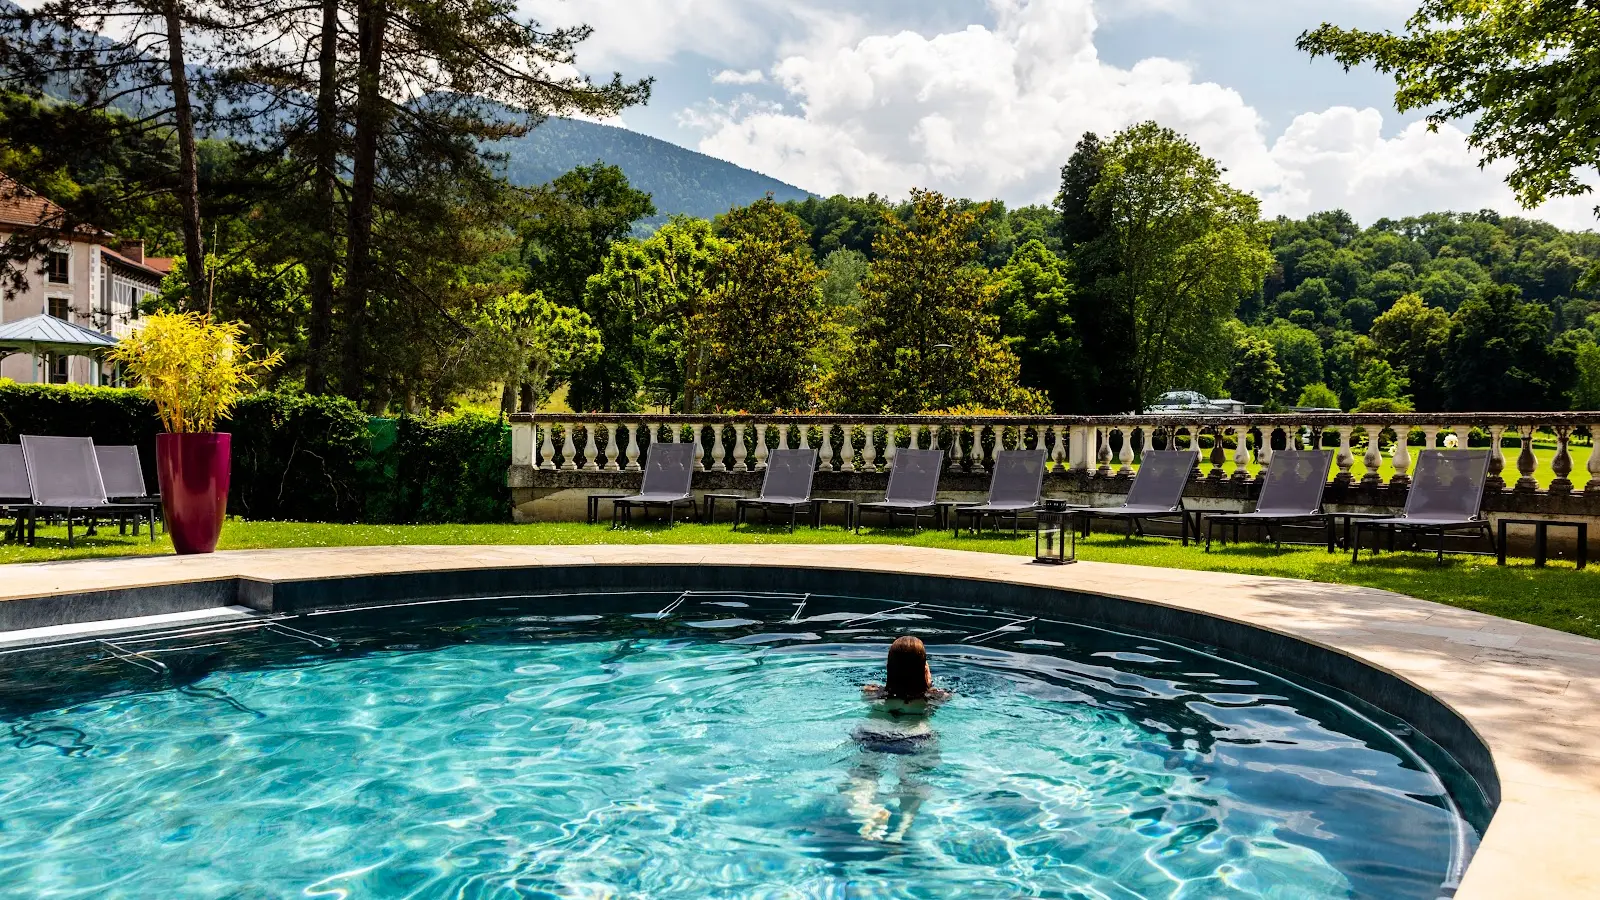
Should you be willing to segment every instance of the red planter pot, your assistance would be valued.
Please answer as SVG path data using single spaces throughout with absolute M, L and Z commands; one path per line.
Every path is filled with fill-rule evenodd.
M 178 554 L 213 553 L 218 541 L 226 509 L 231 469 L 231 435 L 226 433 L 158 434 L 156 449 L 157 468 L 166 526 Z

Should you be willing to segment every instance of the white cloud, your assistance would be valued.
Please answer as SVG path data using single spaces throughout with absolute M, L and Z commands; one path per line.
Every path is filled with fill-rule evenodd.
M 1267 213 L 1295 214 L 1342 205 L 1363 221 L 1443 209 L 1518 211 L 1499 169 L 1480 171 L 1461 131 L 1447 126 L 1435 135 L 1417 124 L 1385 139 L 1381 112 L 1340 107 L 1301 115 L 1277 138 L 1267 136 L 1263 119 L 1236 90 L 1196 80 L 1184 63 L 1153 56 L 1125 69 L 1102 61 L 1095 46 L 1096 16 L 1093 0 L 988 0 L 994 23 L 928 35 L 910 31 L 864 34 L 849 26 L 820 30 L 769 69 L 772 80 L 795 101 L 787 108 L 765 105 L 707 106 L 682 119 L 704 129 L 700 150 L 820 192 L 903 194 L 917 186 L 1017 203 L 1048 201 L 1056 189 L 1059 168 L 1087 129 L 1104 135 L 1149 118 L 1184 132 L 1229 168 L 1231 182 L 1262 197 Z M 1549 204 L 1538 213 L 1568 227 L 1591 227 L 1593 201 L 1581 198 Z
M 764 73 L 759 69 L 753 69 L 742 71 L 731 69 L 726 69 L 716 73 L 712 79 L 713 83 L 724 85 L 750 85 L 763 83 L 766 79 Z

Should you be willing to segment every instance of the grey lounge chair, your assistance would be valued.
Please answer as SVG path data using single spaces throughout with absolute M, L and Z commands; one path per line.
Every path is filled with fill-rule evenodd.
M 15 523 L 6 527 L 5 539 L 20 539 L 23 516 L 19 508 L 31 504 L 31 490 L 28 482 L 26 466 L 20 444 L 0 444 L 0 515 L 10 518 L 15 517 Z
M 22 435 L 21 445 L 33 502 L 21 508 L 27 520 L 27 541 L 33 544 L 39 515 L 62 516 L 67 522 L 69 548 L 75 544 L 74 526 L 78 519 L 85 519 L 92 530 L 98 518 L 113 518 L 151 515 L 151 540 L 154 540 L 153 514 L 148 504 L 116 504 L 107 499 L 92 438 Z
M 147 490 L 138 448 L 131 445 L 95 445 L 96 455 L 107 497 L 110 501 L 122 504 L 135 504 L 147 506 L 152 523 L 160 508 L 160 499 L 150 495 Z M 134 534 L 138 535 L 139 519 L 134 517 Z
M 1333 551 L 1332 522 L 1323 509 L 1323 499 L 1334 454 L 1332 450 L 1292 451 L 1276 451 L 1272 456 L 1255 510 L 1248 513 L 1210 515 L 1206 517 L 1206 551 L 1210 550 L 1216 525 L 1224 525 L 1224 543 L 1228 525 L 1233 526 L 1233 539 L 1237 542 L 1240 525 L 1256 525 L 1264 527 L 1274 544 L 1281 546 L 1281 540 L 1273 530 L 1273 525 L 1296 525 L 1314 521 L 1326 528 L 1328 550 Z
M 920 533 L 920 516 L 925 512 L 932 511 L 937 520 L 939 508 L 937 497 L 938 484 L 942 471 L 944 454 L 942 450 L 903 449 L 897 452 L 892 465 L 885 500 L 859 504 L 857 508 L 855 531 L 859 533 L 862 512 L 870 510 L 888 513 L 890 527 L 894 526 L 897 515 L 908 512 L 913 516 L 913 530 Z
M 688 504 L 699 519 L 699 508 L 691 490 L 694 467 L 694 454 L 698 447 L 696 443 L 662 443 L 652 442 L 647 451 L 641 490 L 638 494 L 613 499 L 612 528 L 618 527 L 620 513 L 623 526 L 630 521 L 632 508 L 666 507 L 668 525 L 672 524 L 678 506 Z
M 767 460 L 767 467 L 760 496 L 755 498 L 743 498 L 736 501 L 734 531 L 744 520 L 749 508 L 760 507 L 765 517 L 773 509 L 787 509 L 789 513 L 789 532 L 793 533 L 798 512 L 802 507 L 813 512 L 814 506 L 810 496 L 815 472 L 818 465 L 818 451 L 811 449 L 774 449 Z
M 981 530 L 984 519 L 991 516 L 1001 519 L 1011 517 L 1014 536 L 1018 532 L 1020 516 L 1039 510 L 1047 451 L 1042 449 L 1002 451 L 995 452 L 994 469 L 987 501 L 982 504 L 955 507 L 954 513 L 953 537 L 959 534 L 962 518 L 970 517 L 972 526 L 977 530 Z
M 1430 533 L 1437 535 L 1437 561 L 1442 563 L 1445 551 L 1445 535 L 1458 532 L 1475 532 L 1488 540 L 1492 551 L 1498 548 L 1490 521 L 1482 515 L 1481 509 L 1489 462 L 1489 451 L 1431 449 L 1421 451 L 1402 514 L 1398 517 L 1355 521 L 1352 542 L 1352 562 L 1358 560 L 1362 530 L 1408 532 L 1418 537 Z
M 1142 522 L 1148 519 L 1179 518 L 1183 543 L 1187 546 L 1190 524 L 1189 515 L 1183 504 L 1183 495 L 1191 479 L 1199 457 L 1199 450 L 1145 451 L 1126 500 L 1122 506 L 1080 509 L 1075 512 L 1084 516 L 1084 535 L 1088 534 L 1090 520 L 1097 518 L 1122 519 L 1127 523 L 1127 537 L 1131 539 L 1137 527 L 1142 537 Z

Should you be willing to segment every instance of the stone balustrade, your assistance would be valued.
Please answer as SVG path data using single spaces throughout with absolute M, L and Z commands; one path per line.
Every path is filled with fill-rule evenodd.
M 819 452 L 818 495 L 880 495 L 897 450 L 910 447 L 944 449 L 949 472 L 941 487 L 952 499 L 981 498 L 996 449 L 1044 448 L 1048 457 L 1047 494 L 1099 503 L 1126 491 L 1144 447 L 1202 450 L 1191 495 L 1199 506 L 1238 510 L 1254 498 L 1262 471 L 1276 450 L 1321 446 L 1336 451 L 1328 502 L 1353 508 L 1401 506 L 1419 450 L 1447 445 L 1481 447 L 1491 451 L 1488 511 L 1595 517 L 1600 530 L 1600 455 L 1589 455 L 1585 472 L 1576 472 L 1571 451 L 1577 435 L 1600 434 L 1600 413 L 1331 414 L 1251 415 L 1225 417 L 999 417 L 771 415 L 682 416 L 678 415 L 523 414 L 512 416 L 513 456 L 509 479 L 518 520 L 579 517 L 582 495 L 604 489 L 636 490 L 643 460 L 654 442 L 697 442 L 696 490 L 755 492 L 772 449 L 813 448 Z M 1554 446 L 1545 468 L 1533 448 L 1535 433 Z

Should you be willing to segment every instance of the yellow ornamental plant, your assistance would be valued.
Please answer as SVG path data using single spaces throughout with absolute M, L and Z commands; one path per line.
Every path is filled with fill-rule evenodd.
M 243 328 L 236 322 L 218 322 L 198 313 L 162 313 L 149 315 L 140 329 L 125 339 L 109 354 L 144 388 L 155 403 L 164 428 L 171 433 L 201 433 L 214 431 L 216 422 L 255 385 L 257 377 L 282 362 L 281 354 L 274 352 L 262 358 L 251 358 L 251 346 L 243 340 Z

